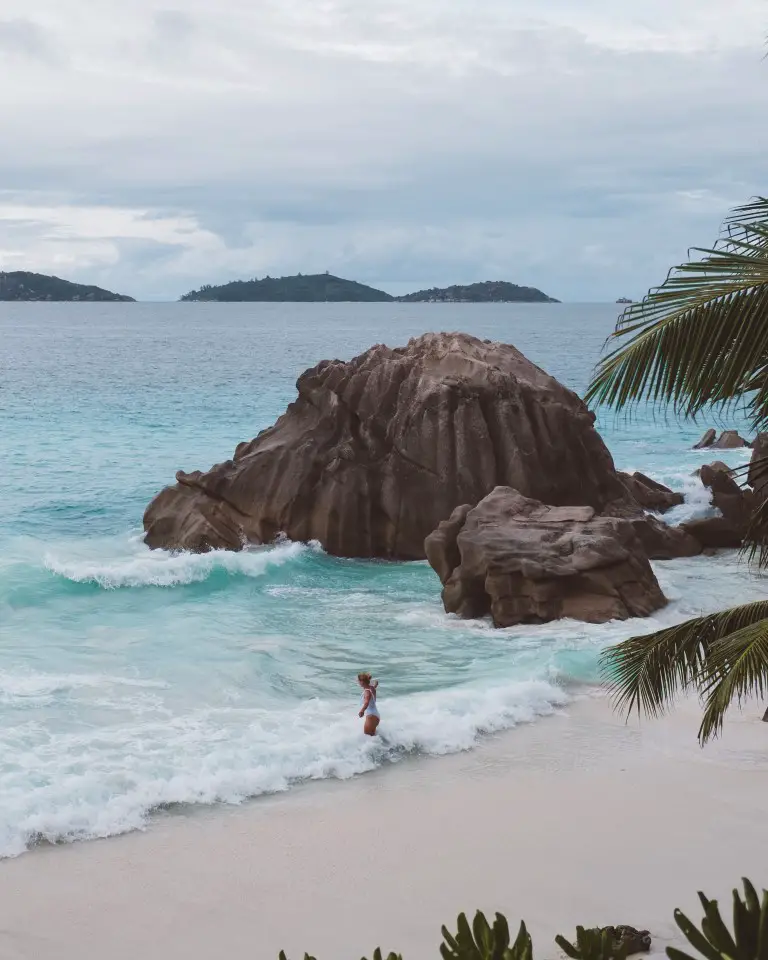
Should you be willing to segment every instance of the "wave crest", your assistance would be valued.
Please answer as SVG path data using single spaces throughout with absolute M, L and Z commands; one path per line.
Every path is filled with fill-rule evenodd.
M 60 558 L 48 552 L 44 558 L 44 566 L 52 573 L 76 583 L 90 583 L 106 589 L 145 587 L 171 587 L 203 582 L 216 572 L 222 572 L 234 576 L 258 577 L 263 575 L 271 568 L 277 567 L 320 549 L 316 544 L 285 542 L 273 546 L 249 548 L 240 552 L 218 550 L 203 554 L 169 552 L 162 550 L 150 550 L 142 545 L 132 555 L 114 558 Z

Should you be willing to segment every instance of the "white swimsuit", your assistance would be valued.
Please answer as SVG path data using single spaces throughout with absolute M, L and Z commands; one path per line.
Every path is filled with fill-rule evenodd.
M 377 708 L 376 701 L 376 689 L 372 687 L 363 690 L 361 697 L 361 709 L 363 709 L 365 702 L 365 694 L 369 689 L 372 695 L 371 696 L 367 708 L 365 708 L 364 716 L 373 716 L 380 719 L 380 715 Z

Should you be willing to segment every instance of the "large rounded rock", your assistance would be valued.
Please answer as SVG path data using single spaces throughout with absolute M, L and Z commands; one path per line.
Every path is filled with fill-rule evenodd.
M 495 626 L 503 627 L 524 623 L 540 623 L 566 617 L 592 622 L 649 615 L 667 603 L 630 520 L 596 515 L 592 506 L 553 507 L 526 497 L 510 487 L 498 487 L 473 508 L 460 507 L 426 539 L 426 554 L 443 581 L 443 599 L 445 610 L 469 618 L 491 615 Z
M 269 543 L 280 533 L 299 541 L 317 540 L 330 554 L 353 557 L 424 558 L 424 538 L 460 504 L 476 504 L 497 485 L 511 485 L 526 495 L 553 505 L 589 505 L 597 510 L 627 497 L 608 451 L 594 427 L 594 417 L 580 399 L 509 345 L 479 340 L 465 334 L 427 334 L 398 349 L 377 345 L 352 361 L 324 361 L 298 378 L 298 398 L 272 427 L 237 447 L 234 457 L 206 472 L 178 473 L 176 485 L 166 488 L 149 504 L 144 517 L 147 543 L 152 547 L 203 551 L 213 548 L 239 549 L 246 543 Z

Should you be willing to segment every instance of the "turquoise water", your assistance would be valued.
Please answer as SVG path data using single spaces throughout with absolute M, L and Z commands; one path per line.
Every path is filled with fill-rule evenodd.
M 141 543 L 141 518 L 146 503 L 180 469 L 205 468 L 231 455 L 236 444 L 271 424 L 293 397 L 298 373 L 325 357 L 350 358 L 378 341 L 398 345 L 427 330 L 452 329 L 510 342 L 568 385 L 581 392 L 617 313 L 614 305 L 2 304 L 0 316 L 0 855 L 16 855 L 36 841 L 98 837 L 142 827 L 153 809 L 179 803 L 238 802 L 307 778 L 348 777 L 416 751 L 437 754 L 468 748 L 484 733 L 535 720 L 566 702 L 574 684 L 595 681 L 598 650 L 614 639 L 767 592 L 732 555 L 659 564 L 656 571 L 673 604 L 650 621 L 592 626 L 570 622 L 498 631 L 481 622 L 464 623 L 443 614 L 437 579 L 426 564 L 391 564 L 331 559 L 311 545 L 285 543 L 237 554 L 175 555 L 150 551 Z M 642 470 L 689 493 L 689 501 L 671 516 L 676 520 L 712 509 L 690 473 L 710 456 L 689 450 L 704 428 L 644 416 L 618 422 L 611 415 L 599 426 L 621 468 Z M 365 667 L 381 678 L 382 737 L 372 742 L 361 737 L 354 675 Z M 727 454 L 733 464 L 746 461 L 742 450 Z

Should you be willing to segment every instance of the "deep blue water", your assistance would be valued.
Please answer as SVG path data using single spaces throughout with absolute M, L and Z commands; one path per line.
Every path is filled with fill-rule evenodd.
M 659 564 L 656 571 L 673 604 L 651 621 L 591 626 L 569 622 L 501 631 L 444 616 L 436 577 L 426 564 L 369 563 L 331 559 L 309 545 L 289 544 L 237 554 L 179 555 L 148 551 L 141 542 L 141 517 L 148 500 L 181 469 L 208 468 L 274 421 L 294 396 L 298 373 L 325 357 L 350 358 L 378 341 L 396 346 L 427 330 L 459 330 L 511 343 L 574 390 L 582 391 L 618 311 L 614 305 L 0 304 L 0 855 L 22 852 L 33 841 L 103 836 L 142 826 L 150 810 L 173 803 L 232 801 L 284 788 L 299 779 L 354 775 L 414 750 L 438 754 L 472 746 L 479 734 L 534 720 L 564 702 L 573 683 L 595 681 L 598 650 L 619 637 L 766 592 L 732 556 Z M 704 427 L 640 415 L 628 422 L 610 415 L 598 424 L 620 468 L 642 470 L 690 494 L 672 520 L 711 509 L 691 473 L 708 456 L 689 449 Z M 355 674 L 364 667 L 380 676 L 383 738 L 363 743 L 356 714 Z

